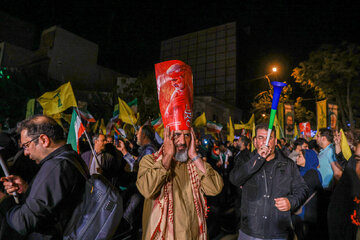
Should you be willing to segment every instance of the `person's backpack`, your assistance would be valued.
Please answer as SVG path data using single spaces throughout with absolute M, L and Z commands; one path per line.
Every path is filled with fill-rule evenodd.
M 123 214 L 123 200 L 118 190 L 103 176 L 99 174 L 94 174 L 89 177 L 87 172 L 80 166 L 78 164 L 67 159 L 70 162 L 75 166 L 86 179 L 84 192 L 81 201 L 74 210 L 71 218 L 65 228 L 63 235 L 63 240 L 95 240 L 110 239 L 115 232 L 119 224 Z

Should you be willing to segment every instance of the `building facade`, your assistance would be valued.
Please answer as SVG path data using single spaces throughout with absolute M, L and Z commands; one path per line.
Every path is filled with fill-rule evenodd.
M 237 91 L 238 87 L 237 78 L 237 28 L 235 22 L 229 23 L 187 34 L 166 40 L 161 42 L 161 48 L 160 61 L 174 60 L 174 59 L 183 61 L 191 66 L 193 74 L 194 93 L 195 97 L 194 106 L 194 112 L 206 112 L 207 119 L 217 121 L 222 123 L 226 123 L 231 115 L 234 123 L 241 120 L 242 111 L 236 107 L 237 103 Z M 201 101 L 205 102 L 202 105 Z

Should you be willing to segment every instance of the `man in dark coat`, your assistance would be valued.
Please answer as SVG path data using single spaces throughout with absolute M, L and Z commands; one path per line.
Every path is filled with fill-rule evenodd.
M 21 144 L 24 150 L 24 154 L 37 163 L 41 167 L 31 183 L 27 184 L 23 179 L 18 176 L 11 175 L 1 179 L 4 183 L 5 190 L 9 193 L 17 192 L 20 196 L 21 202 L 17 206 L 14 201 L 13 197 L 0 192 L 0 211 L 2 215 L 6 217 L 6 221 L 10 227 L 20 234 L 26 236 L 26 239 L 62 239 L 62 232 L 71 216 L 74 209 L 82 197 L 85 184 L 85 179 L 78 170 L 70 161 L 80 164 L 86 169 L 86 167 L 81 159 L 76 152 L 72 150 L 71 145 L 66 145 L 63 130 L 53 119 L 45 116 L 36 116 L 20 123 L 18 129 L 21 135 Z
M 116 160 L 112 154 L 105 152 L 105 148 L 106 140 L 105 135 L 100 133 L 94 136 L 93 137 L 94 150 L 96 154 L 95 157 L 91 150 L 86 152 L 81 155 L 82 158 L 85 162 L 88 167 L 91 174 L 98 173 L 96 174 L 101 174 L 105 177 L 114 185 L 116 185 L 119 171 L 119 167 Z
M 307 199 L 307 186 L 300 174 L 298 169 L 294 162 L 286 157 L 279 151 L 275 151 L 275 128 L 271 134 L 268 146 L 265 144 L 269 127 L 265 125 L 258 125 L 256 128 L 256 136 L 254 140 L 255 151 L 250 154 L 249 158 L 240 160 L 241 164 L 234 167 L 230 174 L 230 181 L 237 187 L 243 186 L 242 190 L 241 211 L 241 228 L 238 239 L 252 240 L 259 239 L 287 239 L 290 227 L 290 211 L 298 208 Z

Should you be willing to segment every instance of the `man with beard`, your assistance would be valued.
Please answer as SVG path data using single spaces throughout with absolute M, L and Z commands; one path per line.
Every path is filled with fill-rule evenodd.
M 171 131 L 168 126 L 164 131 L 164 145 L 155 155 L 146 155 L 140 163 L 137 182 L 137 186 L 140 192 L 145 198 L 143 217 L 143 239 L 149 239 L 153 237 L 157 239 L 161 237 L 179 239 L 206 239 L 206 218 L 207 210 L 206 201 L 203 194 L 214 196 L 218 194 L 222 190 L 223 182 L 218 173 L 212 169 L 210 165 L 202 160 L 195 151 L 195 135 L 193 129 L 189 130 L 179 130 Z
M 190 66 L 178 60 L 172 60 L 155 65 L 160 109 L 164 125 L 164 142 L 159 151 L 154 154 L 144 156 L 140 162 L 136 185 L 141 194 L 145 197 L 143 216 L 143 239 L 208 239 L 206 220 L 208 209 L 204 194 L 214 196 L 221 192 L 223 185 L 222 177 L 209 165 L 202 160 L 201 155 L 196 152 L 196 139 L 194 131 L 191 127 L 193 95 L 192 90 L 192 74 Z M 172 81 L 180 76 L 182 81 L 189 86 L 188 93 L 183 95 L 187 106 L 166 108 L 173 99 L 161 97 L 163 92 L 165 96 L 173 96 L 178 90 L 176 86 L 167 85 L 162 83 L 162 76 L 167 81 Z M 180 75 L 174 77 L 174 72 Z

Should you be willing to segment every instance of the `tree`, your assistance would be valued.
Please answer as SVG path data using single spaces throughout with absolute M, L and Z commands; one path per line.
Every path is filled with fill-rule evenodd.
M 342 125 L 343 128 L 347 126 L 347 121 L 349 121 L 351 128 L 354 129 L 354 112 L 352 103 L 359 98 L 359 94 L 357 90 L 359 87 L 360 47 L 353 44 L 344 43 L 343 43 L 337 47 L 330 45 L 323 45 L 318 50 L 311 53 L 308 60 L 300 63 L 298 68 L 293 69 L 292 75 L 297 83 L 298 83 L 307 90 L 312 90 L 318 100 L 327 99 L 330 101 L 335 101 L 339 107 Z
M 270 90 L 268 90 L 264 91 L 255 96 L 254 100 L 252 103 L 252 111 L 255 115 L 255 119 L 261 119 L 261 117 L 265 119 L 268 119 L 267 115 L 264 117 L 261 115 L 265 113 L 270 113 L 271 108 L 272 104 L 273 92 L 272 85 Z M 281 93 L 279 103 L 289 102 L 290 100 L 290 96 L 292 92 L 292 88 L 291 85 L 287 85 L 289 86 L 284 87 Z
M 298 97 L 294 105 L 295 118 L 295 122 L 299 123 L 304 122 L 310 122 L 312 126 L 317 122 L 313 121 L 315 120 L 315 113 L 311 111 L 306 109 L 306 107 L 302 105 L 303 98 L 302 97 Z
M 157 118 L 160 111 L 158 102 L 157 93 L 157 86 L 154 72 L 149 72 L 145 73 L 140 73 L 135 82 L 136 83 L 129 84 L 124 90 L 124 99 L 131 101 L 134 97 L 134 96 L 138 98 L 138 110 L 140 113 L 140 122 L 142 123 L 146 122 L 149 118 L 152 119 Z

